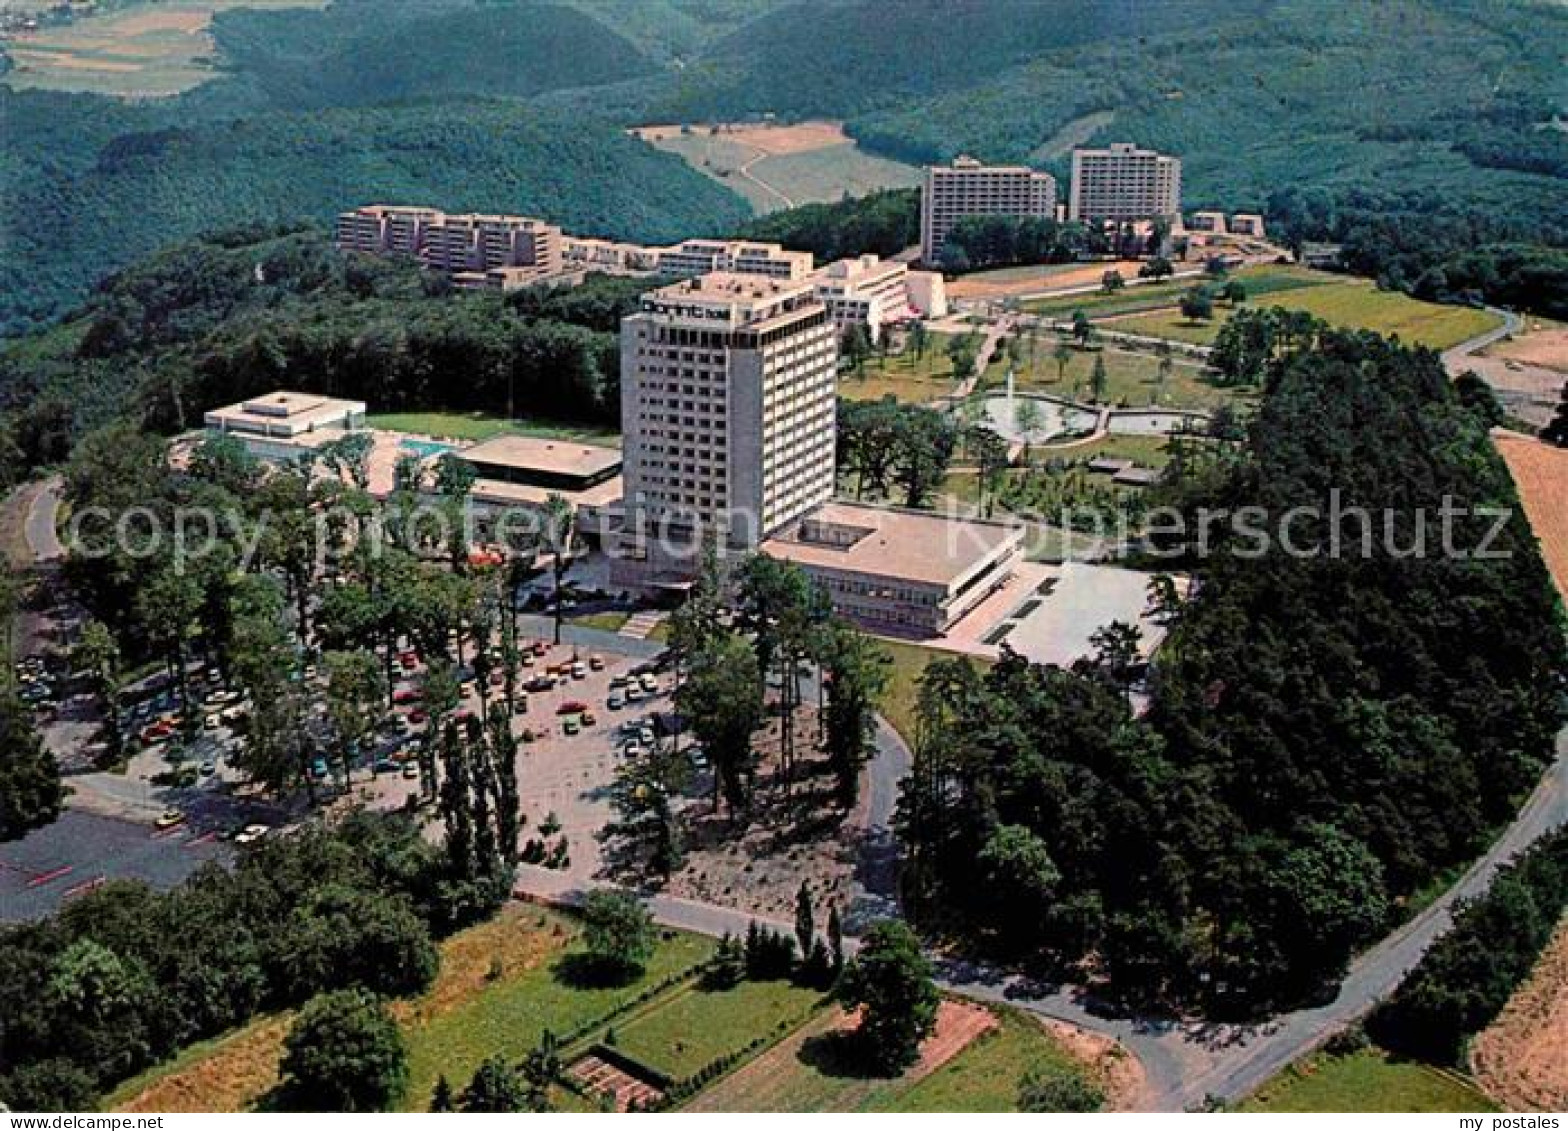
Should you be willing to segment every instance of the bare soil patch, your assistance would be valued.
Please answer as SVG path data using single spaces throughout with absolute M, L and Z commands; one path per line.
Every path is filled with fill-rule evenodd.
M 1050 267 L 1033 272 L 1013 272 L 991 275 L 983 274 L 959 277 L 947 284 L 947 292 L 950 299 L 995 299 L 1098 284 L 1107 271 L 1116 270 L 1126 279 L 1136 279 L 1141 264 L 1135 260 L 1086 264 L 1065 269 Z
M 774 156 L 808 152 L 853 142 L 839 122 L 819 120 L 791 124 L 739 123 L 698 124 L 687 127 L 680 125 L 656 125 L 636 128 L 630 132 L 646 141 L 655 142 L 685 135 L 722 137 Z
M 1568 1110 L 1568 919 L 1564 920 L 1525 984 L 1521 985 L 1493 1024 L 1476 1037 L 1471 1048 L 1471 1071 L 1482 1089 L 1507 1110 L 1553 1112 Z
M 790 921 L 801 881 L 809 882 L 824 919 L 827 905 L 847 902 L 859 848 L 859 830 L 864 824 L 837 806 L 824 759 L 813 748 L 819 720 L 815 707 L 800 707 L 795 726 L 797 764 L 794 783 L 787 788 L 780 775 L 781 719 L 771 718 L 757 740 L 759 801 L 751 822 L 743 825 L 726 814 L 715 814 L 709 800 L 694 800 L 683 808 L 687 856 L 685 866 L 669 880 L 665 890 L 673 896 L 735 907 L 765 917 Z
M 1542 328 L 1533 330 L 1498 343 L 1485 351 L 1488 355 L 1555 370 L 1568 375 L 1568 328 Z
M 1533 438 L 1514 433 L 1496 432 L 1495 441 L 1514 479 L 1526 514 L 1540 544 L 1543 557 L 1560 593 L 1568 600 L 1568 506 L 1563 505 L 1568 496 L 1568 449 L 1560 449 Z
M 1154 1098 L 1142 1063 L 1113 1038 L 1053 1019 L 1038 1018 L 1041 1024 L 1068 1053 L 1085 1066 L 1089 1073 L 1106 1092 L 1106 1111 L 1154 1111 Z

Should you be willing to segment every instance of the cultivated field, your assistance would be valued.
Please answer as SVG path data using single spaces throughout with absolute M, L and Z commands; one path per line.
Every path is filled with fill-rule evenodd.
M 1393 291 L 1381 291 L 1368 281 L 1346 281 L 1248 298 L 1250 307 L 1273 306 L 1307 312 L 1336 326 L 1398 336 L 1404 343 L 1446 349 L 1495 327 L 1498 319 L 1483 310 L 1424 302 Z M 1109 329 L 1200 344 L 1211 344 L 1230 312 L 1228 304 L 1218 303 L 1212 321 L 1192 322 L 1173 309 L 1109 321 Z
M 1192 277 L 1156 283 L 1135 285 L 1109 295 L 1099 292 L 1045 297 L 1023 301 L 1022 307 L 1029 312 L 1066 320 L 1080 310 L 1092 319 L 1104 319 L 1174 308 L 1183 293 L 1202 280 Z M 1247 287 L 1250 302 L 1257 303 L 1265 296 L 1341 283 L 1344 277 L 1293 266 L 1267 265 L 1242 269 L 1233 275 Z M 1098 282 L 1105 269 L 1097 264 L 1098 270 L 1088 282 Z M 1137 268 L 1135 264 L 1130 271 L 1123 270 L 1124 277 L 1135 278 Z
M 1475 1037 L 1471 1047 L 1470 1066 L 1483 1090 L 1508 1110 L 1554 1112 L 1568 1110 L 1568 920 L 1563 921 L 1529 978 L 1514 994 L 1494 1023 Z
M 1312 1113 L 1345 1112 L 1487 1112 L 1497 1110 L 1496 1105 L 1461 1075 L 1420 1063 L 1396 1060 L 1374 1046 L 1344 1056 L 1316 1055 L 1286 1069 L 1240 1106 L 1243 1111 Z
M 1 81 L 16 89 L 35 88 L 141 98 L 173 95 L 202 83 L 214 75 L 215 46 L 207 30 L 215 13 L 233 8 L 323 8 L 328 0 L 169 0 L 163 3 L 134 5 L 102 15 L 83 17 L 68 25 L 46 27 L 5 44 L 15 66 Z
M 636 128 L 630 132 L 657 147 L 677 154 L 701 172 L 741 194 L 757 212 L 764 213 L 816 201 L 833 202 L 846 195 L 859 196 L 884 188 L 909 187 L 919 183 L 920 172 L 913 167 L 863 152 L 836 122 L 811 121 L 787 125 L 759 123 L 724 123 L 713 125 L 661 125 Z
M 1560 593 L 1568 601 L 1568 508 L 1563 505 L 1568 496 L 1568 449 L 1557 448 L 1536 439 L 1512 433 L 1496 433 L 1496 443 L 1513 477 L 1526 514 L 1540 544 L 1543 557 Z

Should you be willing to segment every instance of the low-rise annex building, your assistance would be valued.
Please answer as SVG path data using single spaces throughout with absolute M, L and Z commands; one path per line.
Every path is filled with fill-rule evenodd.
M 796 565 L 827 594 L 836 612 L 871 629 L 898 635 L 935 635 L 943 632 L 1008 582 L 1023 557 L 1023 527 L 991 520 L 955 518 L 931 513 L 834 501 L 814 509 L 761 544 L 761 553 Z
M 913 320 L 944 317 L 948 311 L 944 282 L 940 273 L 910 269 L 908 264 L 868 254 L 859 257 L 840 259 L 820 269 L 811 277 L 819 298 L 840 330 L 856 324 L 865 326 L 872 341 L 881 341 L 885 327 Z
M 363 426 L 366 410 L 365 402 L 335 398 L 303 392 L 281 390 L 229 405 L 215 408 L 204 413 L 203 423 L 208 430 L 235 435 L 258 457 L 276 460 L 291 459 L 307 453 L 322 442 Z

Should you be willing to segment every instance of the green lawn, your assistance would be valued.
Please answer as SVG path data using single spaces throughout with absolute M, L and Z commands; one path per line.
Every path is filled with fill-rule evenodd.
M 1154 284 L 1140 284 L 1112 294 L 1095 293 L 1057 296 L 1028 300 L 1022 303 L 1023 310 L 1056 318 L 1070 318 L 1075 311 L 1081 310 L 1091 318 L 1103 318 L 1152 310 L 1175 304 L 1183 293 L 1202 280 L 1196 276 Z M 1332 284 L 1340 277 L 1299 267 L 1280 265 L 1270 265 L 1243 269 L 1233 275 L 1247 287 L 1249 298 L 1312 288 Z
M 624 1024 L 615 1024 L 616 1048 L 677 1080 L 689 1076 L 721 1056 L 742 1048 L 756 1038 L 774 1035 L 782 1024 L 792 1027 L 803 1021 L 822 995 L 787 981 L 744 982 L 726 991 L 708 991 L 697 985 Z
M 936 1071 L 912 1086 L 880 1096 L 869 1110 L 895 1112 L 1016 1112 L 1019 1080 L 1030 1070 L 1054 1075 L 1079 1073 L 1081 1069 L 1035 1020 L 1010 1010 L 1001 1011 L 1001 1028 L 982 1037 Z
M 878 644 L 892 656 L 892 662 L 887 689 L 882 701 L 880 712 L 897 731 L 910 743 L 914 743 L 916 728 L 915 722 L 919 679 L 930 662 L 937 659 L 954 659 L 957 654 L 931 649 L 917 644 L 888 640 L 878 640 Z M 988 660 L 971 657 L 971 661 L 988 667 Z
M 1333 325 L 1353 329 L 1365 329 L 1388 335 L 1397 335 L 1405 342 L 1443 350 L 1493 328 L 1498 320 L 1483 310 L 1424 302 L 1395 291 L 1380 291 L 1368 281 L 1347 281 L 1269 297 L 1250 306 L 1275 306 L 1309 313 Z M 1227 304 L 1217 304 L 1213 321 L 1190 322 L 1174 309 L 1108 322 L 1106 328 L 1200 344 L 1211 344 L 1232 309 Z
M 1283 1071 L 1240 1106 L 1243 1112 L 1489 1112 L 1499 1110 L 1490 1099 L 1457 1074 L 1419 1063 L 1394 1060 L 1375 1046 L 1342 1056 L 1316 1055 Z
M 1059 365 L 1053 353 L 1061 339 L 1045 331 L 1036 336 L 1032 353 L 1027 336 L 1019 346 L 1020 358 L 1015 369 L 1016 387 L 1086 401 L 1090 395 L 1090 382 L 1096 358 L 1104 359 L 1107 380 L 1104 401 L 1118 406 L 1143 407 L 1156 403 L 1168 408 L 1210 409 L 1237 400 L 1238 392 L 1213 385 L 1206 379 L 1204 366 L 1173 356 L 1171 373 L 1162 392 L 1159 388 L 1160 359 L 1152 353 L 1124 349 L 1108 343 L 1097 349 L 1084 350 L 1071 346 L 1072 355 Z M 1006 363 L 990 367 L 981 388 L 994 391 L 1005 387 Z
M 951 392 L 956 383 L 946 349 L 954 335 L 933 333 L 922 356 L 917 358 L 910 349 L 882 358 L 874 356 L 867 359 L 859 373 L 844 372 L 839 379 L 839 393 L 845 398 L 858 401 L 879 400 L 890 394 L 905 403 L 924 403 Z M 992 361 L 985 378 L 1000 380 L 1004 367 L 998 359 Z
M 573 440 L 589 443 L 619 443 L 619 432 L 599 424 L 566 424 L 541 420 L 509 419 L 483 413 L 425 412 L 372 414 L 366 417 L 368 427 L 459 441 L 481 441 L 505 434 L 529 435 L 547 439 Z
M 649 984 L 707 959 L 715 947 L 713 940 L 678 933 L 660 945 L 643 976 L 627 986 L 612 988 L 580 988 L 562 979 L 559 957 L 514 977 L 494 984 L 463 1004 L 407 1032 L 409 1051 L 408 1110 L 423 1109 L 440 1074 L 455 1082 L 467 1082 L 484 1058 L 500 1054 L 518 1062 L 537 1045 L 546 1028 L 560 1036 L 604 1015 L 635 996 Z
M 591 628 L 612 632 L 618 632 L 630 618 L 630 614 L 623 611 L 606 611 L 573 616 L 566 616 L 565 621 L 574 627 Z
M 1086 460 L 1102 457 L 1131 459 L 1144 466 L 1163 467 L 1170 460 L 1165 450 L 1167 438 L 1163 436 L 1135 435 L 1109 435 L 1091 443 L 1057 448 L 1047 445 L 1035 445 L 1031 453 L 1032 462 L 1039 463 L 1055 459 Z

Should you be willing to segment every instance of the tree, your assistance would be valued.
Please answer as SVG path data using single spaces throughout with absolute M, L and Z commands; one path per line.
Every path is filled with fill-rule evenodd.
M 439 1076 L 433 1091 L 428 1111 L 432 1113 L 450 1113 L 456 1110 L 454 1094 L 448 1077 L 443 1072 Z
M 1163 279 L 1171 277 L 1174 273 L 1174 267 L 1170 260 L 1162 255 L 1155 255 L 1141 266 L 1139 272 L 1140 277 L 1149 279 L 1157 282 Z
M 1554 418 L 1541 433 L 1541 438 L 1547 442 L 1559 447 L 1568 447 L 1568 382 L 1565 382 Z
M 795 935 L 799 948 L 799 952 L 803 957 L 811 955 L 816 938 L 816 930 L 814 910 L 808 882 L 803 879 L 796 894 L 795 921 Z
M 66 802 L 66 789 L 60 780 L 60 765 L 46 747 L 33 723 L 33 714 L 11 693 L 0 694 L 0 841 L 12 841 L 53 822 Z
M 386 1111 L 401 1097 L 407 1084 L 407 1055 L 402 1033 L 380 999 L 362 989 L 341 990 L 315 998 L 304 1007 L 287 1036 L 280 1070 L 284 1097 L 289 1108 L 304 1111 L 355 1112 Z
M 1467 370 L 1454 379 L 1454 388 L 1460 403 L 1478 419 L 1484 427 L 1490 428 L 1502 423 L 1506 416 L 1505 411 L 1489 384 L 1474 371 Z
M 483 1062 L 468 1085 L 458 1097 L 457 1108 L 464 1113 L 485 1113 L 494 1114 L 539 1111 L 537 1095 L 519 1071 L 502 1056 L 491 1056 Z
M 888 685 L 890 657 L 873 639 L 849 625 L 835 622 L 824 630 L 820 647 L 820 659 L 827 698 L 825 714 L 825 742 L 835 779 L 837 802 L 848 810 L 858 801 L 860 773 L 870 756 L 876 724 L 876 710 Z
M 965 382 L 974 375 L 978 358 L 979 345 L 973 333 L 951 336 L 946 347 L 946 352 L 952 367 L 952 374 L 955 380 L 960 383 Z
M 874 923 L 864 938 L 858 954 L 846 965 L 839 994 L 848 1008 L 863 1008 L 856 1038 L 863 1056 L 875 1070 L 894 1076 L 915 1062 L 921 1043 L 934 1027 L 940 996 L 932 978 L 932 968 L 912 930 L 902 921 L 891 920 Z
M 1118 270 L 1108 270 L 1101 277 L 1101 289 L 1102 293 L 1110 295 L 1122 290 L 1125 286 L 1125 280 Z
M 1010 893 L 1006 906 L 997 906 L 994 923 L 1008 946 L 1027 946 L 1038 939 L 1045 916 L 1049 912 L 1061 875 L 1044 841 L 1029 829 L 1018 825 L 999 825 L 979 853 L 977 864 L 991 890 Z
M 753 767 L 752 736 L 762 722 L 764 710 L 763 677 L 753 645 L 740 634 L 722 630 L 689 657 L 685 679 L 675 693 L 676 707 L 714 765 L 714 810 L 723 796 L 733 817 L 749 805 Z
M 1080 1070 L 1059 1070 L 1053 1071 L 1030 1068 L 1019 1081 L 1018 1110 L 1028 1113 L 1092 1113 L 1102 1110 L 1106 1098 L 1104 1090 L 1095 1084 Z
M 590 893 L 583 902 L 579 913 L 584 925 L 583 937 L 589 961 L 603 974 L 627 981 L 640 973 L 654 951 L 655 935 L 651 914 L 633 895 L 600 889 Z
M 362 649 L 348 652 L 328 652 L 324 658 L 327 677 L 326 707 L 337 742 L 339 759 L 345 783 L 350 780 L 353 762 L 374 729 L 385 689 L 379 659 L 373 652 Z
M 826 929 L 832 968 L 835 978 L 841 974 L 845 963 L 842 923 L 836 902 L 830 908 Z
M 104 730 L 111 755 L 119 755 L 122 741 L 117 698 L 121 652 L 113 633 L 106 624 L 96 619 L 91 619 L 83 626 L 80 638 L 73 652 L 73 663 L 77 669 L 90 676 L 105 720 Z
M 966 434 L 966 445 L 977 466 L 982 508 L 988 515 L 1009 464 L 1009 448 L 1005 440 L 992 429 L 982 425 L 968 427 Z
M 1108 385 L 1108 376 L 1103 353 L 1099 353 L 1095 358 L 1090 380 L 1090 389 L 1095 402 L 1103 402 Z
M 873 353 L 873 346 L 866 324 L 855 322 L 845 327 L 840 339 L 840 355 L 849 362 L 852 370 L 858 375 L 862 372 L 865 361 Z
M 563 594 L 564 578 L 576 540 L 576 511 L 572 504 L 562 495 L 552 492 L 547 498 L 543 517 L 544 525 L 542 532 L 544 546 L 551 557 L 553 625 L 555 643 L 560 644 L 564 613 Z
M 1213 300 L 1211 292 L 1204 286 L 1195 286 L 1183 292 L 1179 305 L 1182 316 L 1190 321 L 1207 321 L 1213 318 Z
M 1248 289 L 1242 280 L 1233 278 L 1227 282 L 1220 292 L 1223 298 L 1234 306 L 1246 301 L 1248 297 Z
M 1056 363 L 1058 372 L 1058 383 L 1064 379 L 1067 366 L 1074 356 L 1074 352 L 1065 340 L 1059 340 L 1053 351 L 1052 357 Z M 1074 329 L 1076 334 L 1076 321 Z
M 913 352 L 917 361 L 922 360 L 930 342 L 930 333 L 924 323 L 925 322 L 916 320 L 910 325 L 907 341 L 907 348 Z
M 1094 327 L 1083 310 L 1075 310 L 1072 315 L 1071 322 L 1071 333 L 1081 348 L 1087 347 L 1094 333 Z

